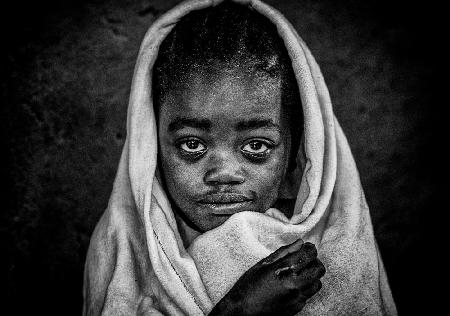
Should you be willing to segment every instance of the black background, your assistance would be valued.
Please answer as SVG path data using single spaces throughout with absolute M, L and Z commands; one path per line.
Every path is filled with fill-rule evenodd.
M 2 153 L 0 233 L 2 285 L 3 310 L 12 316 L 38 312 L 47 315 L 80 315 L 82 303 L 82 272 L 90 234 L 107 204 L 124 138 L 127 101 L 136 54 L 145 31 L 155 18 L 169 9 L 176 1 L 54 1 L 25 1 L 2 4 L 1 13 L 1 110 Z M 443 216 L 443 208 L 437 199 L 445 160 L 438 138 L 445 128 L 443 111 L 446 106 L 438 97 L 439 73 L 446 38 L 442 36 L 443 12 L 435 1 L 421 2 L 376 0 L 306 1 L 267 1 L 286 15 L 309 46 L 321 67 L 330 90 L 336 114 L 348 138 L 356 160 L 370 208 L 377 238 L 400 315 L 430 314 L 436 303 L 437 288 L 431 287 L 431 280 L 438 278 L 440 269 L 430 246 L 438 239 L 437 234 L 429 232 Z

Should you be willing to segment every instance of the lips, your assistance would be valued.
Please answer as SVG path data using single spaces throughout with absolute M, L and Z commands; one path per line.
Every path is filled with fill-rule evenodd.
M 210 204 L 223 204 L 238 203 L 242 202 L 249 201 L 252 199 L 242 194 L 232 193 L 215 193 L 213 194 L 206 195 L 206 196 L 199 200 L 199 203 Z
M 210 209 L 211 213 L 215 215 L 231 215 L 238 212 L 245 211 L 252 202 L 252 198 L 242 194 L 232 193 L 215 193 L 213 194 L 209 194 L 200 199 L 198 202 L 201 206 Z

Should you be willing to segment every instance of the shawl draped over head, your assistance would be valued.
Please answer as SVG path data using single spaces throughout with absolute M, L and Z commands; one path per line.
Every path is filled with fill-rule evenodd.
M 319 258 L 328 270 L 322 280 L 323 288 L 307 302 L 300 315 L 396 315 L 396 310 L 374 236 L 369 212 L 350 148 L 333 112 L 328 91 L 319 68 L 309 50 L 290 23 L 275 9 L 257 0 L 233 0 L 256 10 L 274 23 L 287 48 L 298 83 L 304 115 L 304 135 L 297 159 L 303 171 L 290 174 L 291 190 L 296 198 L 293 216 L 289 219 L 273 207 L 264 213 L 244 212 L 234 214 L 222 225 L 198 236 L 186 247 L 174 214 L 157 172 L 157 131 L 151 92 L 152 69 L 161 43 L 179 19 L 191 11 L 216 5 L 223 0 L 195 0 L 181 3 L 155 21 L 146 34 L 137 59 L 128 107 L 127 135 L 109 203 L 92 236 L 85 269 L 83 315 L 206 315 L 229 290 L 246 270 L 280 247 L 301 238 L 316 244 Z

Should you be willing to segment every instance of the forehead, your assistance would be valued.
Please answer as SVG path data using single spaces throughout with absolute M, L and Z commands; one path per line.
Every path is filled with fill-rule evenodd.
M 237 70 L 225 70 L 213 73 L 203 73 L 190 75 L 179 88 L 168 93 L 161 105 L 161 119 L 168 118 L 179 115 L 187 116 L 200 117 L 225 121 L 234 120 L 251 117 L 259 117 L 270 118 L 279 124 L 283 115 L 281 104 L 281 83 L 279 79 L 262 75 L 250 74 Z

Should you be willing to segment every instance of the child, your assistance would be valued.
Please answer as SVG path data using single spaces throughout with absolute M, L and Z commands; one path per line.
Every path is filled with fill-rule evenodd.
M 344 136 L 332 112 L 328 94 L 318 67 L 303 42 L 279 13 L 259 1 L 199 1 L 182 3 L 155 22 L 144 39 L 137 63 L 131 93 L 127 128 L 128 134 L 110 202 L 92 237 L 86 265 L 84 315 L 251 315 L 396 314 L 383 266 L 375 242 L 369 215 L 354 163 Z

